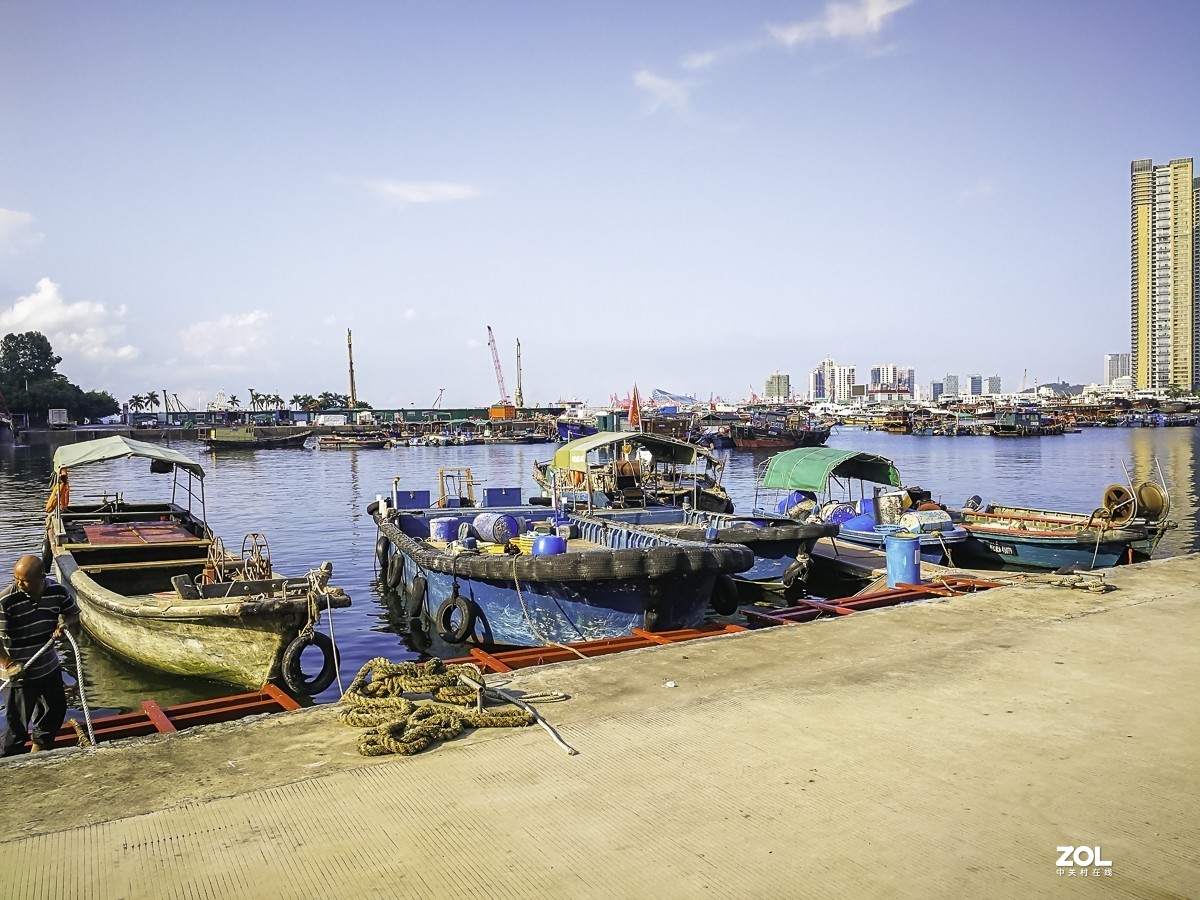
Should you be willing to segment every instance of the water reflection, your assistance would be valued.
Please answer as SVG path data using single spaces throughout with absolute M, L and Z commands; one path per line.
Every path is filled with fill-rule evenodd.
M 438 448 L 404 447 L 388 450 L 325 451 L 310 449 L 211 452 L 198 442 L 176 441 L 171 446 L 204 465 L 208 521 L 229 546 L 236 549 L 247 531 L 265 532 L 277 570 L 299 574 L 327 559 L 336 567 L 333 582 L 349 592 L 355 605 L 334 615 L 344 683 L 370 658 L 413 659 L 421 642 L 420 636 L 410 636 L 404 614 L 380 591 L 374 558 L 375 528 L 364 507 L 398 477 L 402 489 L 429 490 L 436 496 L 438 467 L 468 467 L 485 487 L 520 487 L 525 497 L 536 492 L 531 463 L 554 453 L 551 445 L 489 445 Z M 1156 457 L 1168 482 L 1172 504 L 1171 517 L 1181 525 L 1160 544 L 1160 555 L 1197 549 L 1200 525 L 1194 428 L 1090 429 L 1081 434 L 1035 439 L 916 437 L 840 428 L 828 441 L 831 447 L 864 450 L 894 459 L 907 485 L 919 484 L 947 503 L 959 504 L 974 493 L 992 501 L 1071 510 L 1095 509 L 1107 484 L 1125 483 L 1124 462 L 1136 484 L 1152 477 Z M 52 447 L 42 444 L 25 447 L 0 447 L 0 581 L 7 583 L 17 556 L 41 550 L 44 505 L 50 480 Z M 227 687 L 147 673 L 87 642 L 83 649 L 88 692 L 108 708 L 133 709 L 143 697 L 156 696 L 164 705 L 228 693 Z M 130 499 L 159 499 L 170 490 L 170 476 L 152 475 L 142 461 L 118 461 L 77 470 L 73 497 L 118 489 Z M 730 452 L 723 482 L 740 512 L 753 507 L 756 468 L 772 455 L 768 452 Z M 318 699 L 335 699 L 335 686 Z

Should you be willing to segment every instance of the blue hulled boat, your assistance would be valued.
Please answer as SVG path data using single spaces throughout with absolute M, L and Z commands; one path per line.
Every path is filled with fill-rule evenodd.
M 379 528 L 378 554 L 385 583 L 394 590 L 404 588 L 406 613 L 411 618 L 425 617 L 442 639 L 452 644 L 528 646 L 607 639 L 631 634 L 635 627 L 657 632 L 697 626 L 702 622 L 716 594 L 719 602 L 736 590 L 729 576 L 753 566 L 752 552 L 737 544 L 709 544 L 675 539 L 627 524 L 572 514 L 555 516 L 546 504 L 511 504 L 516 489 L 493 489 L 484 492 L 485 505 L 476 509 L 467 473 L 466 490 L 449 497 L 444 489 L 436 507 L 429 508 L 429 492 L 400 492 L 367 508 Z

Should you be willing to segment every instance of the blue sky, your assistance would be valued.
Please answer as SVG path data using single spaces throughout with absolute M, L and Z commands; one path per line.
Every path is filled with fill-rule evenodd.
M 779 368 L 803 391 L 808 372 L 826 355 L 865 371 L 877 362 L 913 365 L 922 384 L 948 373 L 1000 374 L 1008 390 L 1022 380 L 1099 380 L 1104 353 L 1128 350 L 1129 161 L 1200 155 L 1200 115 L 1196 114 L 1200 4 L 911 0 L 713 3 L 89 3 L 0 1 L 0 331 L 38 329 L 49 335 L 71 379 L 117 395 L 168 389 L 190 405 L 226 393 L 346 391 L 345 329 L 353 328 L 358 394 L 378 406 L 429 405 L 444 386 L 446 405 L 481 405 L 497 398 L 485 326 L 495 329 L 510 393 L 515 386 L 515 339 L 521 340 L 527 403 L 577 396 L 598 404 L 632 386 L 742 399 Z

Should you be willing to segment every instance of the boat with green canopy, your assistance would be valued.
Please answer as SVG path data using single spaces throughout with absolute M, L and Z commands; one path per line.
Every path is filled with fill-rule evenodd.
M 82 626 L 104 647 L 143 667 L 179 675 L 196 676 L 256 689 L 278 676 L 294 691 L 316 694 L 328 687 L 336 674 L 336 652 L 331 639 L 315 629 L 322 611 L 349 606 L 350 598 L 327 584 L 333 568 L 328 562 L 300 577 L 286 577 L 274 571 L 266 538 L 256 531 L 245 535 L 240 554 L 230 553 L 206 523 L 203 467 L 176 450 L 119 436 L 59 447 L 54 456 L 54 476 L 47 511 L 43 560 L 79 604 Z M 115 460 L 149 460 L 151 473 L 174 476 L 170 501 L 128 501 L 120 490 L 101 489 L 98 496 L 83 497 L 71 480 L 75 471 Z M 311 679 L 302 672 L 301 654 L 314 643 L 323 653 L 321 672 Z
M 899 471 L 891 460 L 875 454 L 834 448 L 797 448 L 776 454 L 763 464 L 756 485 L 755 509 L 775 501 L 774 512 L 799 520 L 828 522 L 839 525 L 839 539 L 882 550 L 889 534 L 905 534 L 919 537 L 922 557 L 930 562 L 953 564 L 954 547 L 967 540 L 967 530 L 952 521 L 950 514 L 934 503 L 929 491 L 903 487 Z

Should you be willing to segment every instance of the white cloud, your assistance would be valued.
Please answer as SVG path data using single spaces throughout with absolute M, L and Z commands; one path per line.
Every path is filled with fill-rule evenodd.
M 988 180 L 980 180 L 961 190 L 958 196 L 959 201 L 963 203 L 967 203 L 990 200 L 994 193 L 994 185 L 992 181 Z
M 361 182 L 366 188 L 379 197 L 393 203 L 403 206 L 407 205 L 450 202 L 473 198 L 480 195 L 480 191 L 470 184 L 450 182 L 405 182 L 381 180 Z
M 664 107 L 680 111 L 686 108 L 693 85 L 686 81 L 659 76 L 648 70 L 643 69 L 635 73 L 634 82 L 636 86 L 648 92 L 651 99 L 648 111 L 651 115 Z
M 61 295 L 60 286 L 45 277 L 37 282 L 34 292 L 18 299 L 10 309 L 0 310 L 0 333 L 38 331 L 46 336 L 57 354 L 67 359 L 104 363 L 132 360 L 138 356 L 139 349 L 129 344 L 117 345 L 116 341 L 126 328 L 119 320 L 125 318 L 126 308 L 123 304 L 110 312 L 103 304 L 84 302 L 66 303 Z
M 857 2 L 832 2 L 827 4 L 822 16 L 789 24 L 768 27 L 770 34 L 780 43 L 789 48 L 825 39 L 858 38 L 879 33 L 888 17 L 912 4 L 915 0 L 857 0 Z
M 33 228 L 34 218 L 31 213 L 0 208 L 0 256 L 17 254 L 31 249 L 39 244 L 45 236 Z
M 267 324 L 270 319 L 270 313 L 257 308 L 249 313 L 238 315 L 226 314 L 217 319 L 197 322 L 183 329 L 179 334 L 182 348 L 192 356 L 205 361 L 205 368 L 211 371 L 245 371 L 251 363 L 257 369 L 262 368 L 259 356 L 267 345 Z
M 685 57 L 680 64 L 683 69 L 690 70 L 700 70 L 732 58 L 746 55 L 760 50 L 764 45 L 764 40 L 746 40 L 728 44 L 712 50 L 696 52 Z

